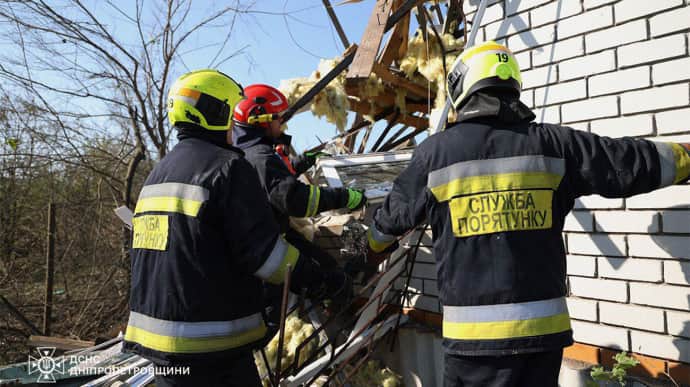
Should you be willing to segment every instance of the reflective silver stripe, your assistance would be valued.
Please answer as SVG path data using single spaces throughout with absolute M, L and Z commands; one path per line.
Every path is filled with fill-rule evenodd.
M 195 106 L 198 101 L 198 99 L 195 99 L 190 97 L 178 95 L 177 95 L 172 98 L 175 100 L 179 100 L 183 101 L 192 106 Z
M 230 336 L 242 333 L 261 326 L 263 322 L 262 314 L 258 313 L 245 317 L 228 321 L 183 322 L 159 319 L 135 312 L 131 311 L 130 313 L 128 325 L 156 334 L 164 336 L 191 338 L 211 337 L 222 336 Z
M 659 155 L 661 170 L 660 187 L 665 187 L 673 184 L 675 180 L 676 172 L 676 162 L 674 154 L 672 148 L 669 144 L 665 143 L 658 142 L 654 142 Z
M 381 243 L 388 243 L 393 241 L 397 239 L 394 235 L 386 234 L 382 232 L 377 229 L 374 222 L 373 221 L 370 228 L 371 232 L 370 235 L 374 241 Z
M 525 172 L 547 172 L 562 176 L 565 174 L 565 160 L 558 158 L 548 157 L 540 155 L 531 155 L 529 156 L 521 156 L 493 159 L 465 161 L 456 163 L 438 170 L 432 171 L 428 177 L 428 187 L 433 188 L 447 183 L 460 178 L 504 173 Z
M 181 183 L 162 183 L 158 184 L 144 186 L 139 196 L 140 199 L 152 197 L 173 197 L 198 201 L 204 201 L 209 199 L 209 192 L 206 188 L 199 186 Z
M 567 313 L 567 305 L 564 297 L 553 299 L 529 302 L 509 304 L 484 305 L 480 306 L 443 306 L 443 320 L 449 322 L 468 323 L 489 322 L 523 320 L 553 316 L 560 314 Z
M 284 241 L 282 237 L 278 237 L 274 246 L 269 256 L 264 263 L 254 274 L 256 276 L 260 278 L 265 280 L 269 278 L 280 266 L 283 261 L 285 256 L 288 249 L 288 243 Z

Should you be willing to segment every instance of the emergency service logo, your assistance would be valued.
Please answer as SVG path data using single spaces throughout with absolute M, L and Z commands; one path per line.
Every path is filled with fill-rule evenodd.
M 56 383 L 55 375 L 60 374 L 61 375 L 65 373 L 65 362 L 64 357 L 53 358 L 53 356 L 56 350 L 54 347 L 37 347 L 36 350 L 38 357 L 36 357 L 29 355 L 28 366 L 28 375 L 38 374 L 37 383 Z

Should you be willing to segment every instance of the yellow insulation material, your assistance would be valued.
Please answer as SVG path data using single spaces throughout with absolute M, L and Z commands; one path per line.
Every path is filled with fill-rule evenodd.
M 335 124 L 340 132 L 344 131 L 347 124 L 347 115 L 350 107 L 344 87 L 346 72 L 342 72 L 336 77 L 329 84 L 316 95 L 309 106 L 312 113 L 318 117 L 325 117 L 328 122 Z M 338 64 L 341 58 L 336 58 L 332 59 L 322 59 L 319 64 L 318 68 L 307 78 L 297 78 L 281 81 L 279 88 L 287 97 L 290 105 L 311 89 L 318 80 Z
M 352 387 L 402 387 L 402 377 L 386 367 L 382 367 L 376 360 L 370 360 L 365 364 L 352 376 L 350 380 Z
M 438 38 L 429 27 L 427 31 L 428 40 L 424 41 L 421 30 L 417 30 L 414 37 L 409 40 L 405 57 L 399 61 L 399 66 L 407 78 L 416 83 L 429 88 L 436 93 L 436 97 L 431 108 L 432 113 L 440 111 L 443 107 L 446 99 L 445 78 L 441 48 L 438 43 Z M 325 117 L 328 122 L 335 124 L 338 130 L 342 133 L 345 129 L 350 106 L 345 88 L 346 71 L 344 71 L 335 78 L 320 92 L 315 96 L 310 105 L 302 110 L 310 109 L 312 113 L 318 117 Z M 287 97 L 290 105 L 312 88 L 317 81 L 339 63 L 340 58 L 321 60 L 317 69 L 309 77 L 289 79 L 281 81 L 279 88 Z M 383 81 L 373 72 L 363 85 L 360 85 L 358 98 L 370 104 L 370 115 L 376 111 L 376 97 L 384 93 L 385 88 Z M 447 71 L 451 67 L 464 45 L 463 39 L 456 39 L 450 34 L 445 34 L 440 37 L 443 45 L 447 53 L 445 62 Z M 406 114 L 405 101 L 406 92 L 397 88 L 395 92 L 395 105 L 400 109 L 401 113 Z M 454 120 L 451 112 L 450 121 Z M 372 118 L 368 114 L 366 118 Z
M 291 365 L 295 358 L 297 347 L 309 337 L 315 331 L 312 325 L 302 320 L 294 314 L 287 317 L 285 324 L 285 334 L 281 362 L 281 369 L 285 369 L 287 366 Z M 279 336 L 277 333 L 267 345 L 264 349 L 272 371 L 276 364 Z M 259 352 L 255 352 L 254 357 L 258 370 L 263 382 L 264 386 L 268 386 L 268 380 L 265 376 L 269 375 L 262 357 Z M 302 348 L 299 358 L 299 366 L 318 348 L 318 340 L 314 339 L 309 342 L 309 344 Z
M 433 104 L 432 112 L 443 108 L 446 99 L 445 78 L 441 48 L 438 43 L 438 38 L 429 27 L 427 30 L 427 41 L 424 41 L 421 29 L 417 30 L 415 36 L 409 42 L 406 56 L 400 62 L 400 68 L 405 74 L 408 79 L 428 87 L 436 91 L 436 97 Z M 452 52 L 445 55 L 446 70 L 449 71 L 452 65 L 464 46 L 464 39 L 456 39 L 450 34 L 445 34 L 441 36 L 441 41 L 446 52 Z M 422 83 L 417 74 L 421 74 L 426 81 Z

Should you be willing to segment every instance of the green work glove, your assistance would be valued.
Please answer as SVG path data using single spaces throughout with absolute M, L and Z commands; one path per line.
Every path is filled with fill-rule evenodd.
M 317 151 L 313 152 L 305 152 L 304 155 L 306 161 L 310 167 L 313 166 L 320 157 L 329 157 L 332 155 L 331 154 L 324 152 L 320 151 Z
M 353 189 L 348 189 L 348 197 L 347 208 L 352 211 L 362 208 L 366 204 L 367 200 L 366 196 L 364 195 L 364 191 Z

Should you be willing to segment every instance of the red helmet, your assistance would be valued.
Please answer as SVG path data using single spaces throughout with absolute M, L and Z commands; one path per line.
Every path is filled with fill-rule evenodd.
M 244 94 L 246 98 L 235 105 L 233 116 L 235 122 L 253 125 L 257 125 L 268 129 L 268 123 L 279 117 L 280 113 L 284 112 L 288 107 L 287 97 L 279 90 L 271 86 L 263 84 L 253 84 L 244 88 Z

